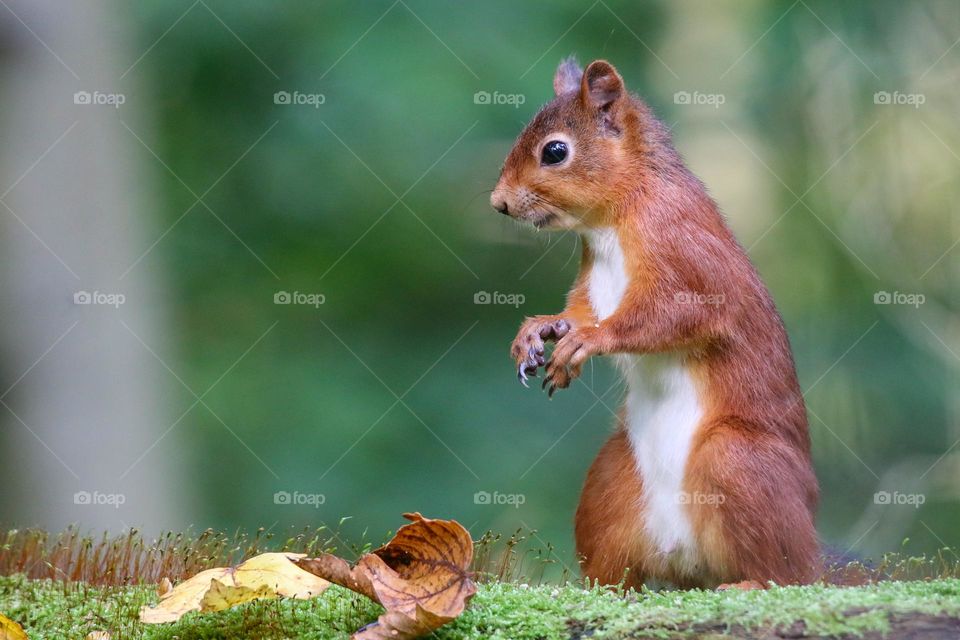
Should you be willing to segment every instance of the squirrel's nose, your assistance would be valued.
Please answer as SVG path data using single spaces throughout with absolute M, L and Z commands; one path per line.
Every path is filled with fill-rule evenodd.
M 497 194 L 494 194 L 491 198 L 491 206 L 500 213 L 505 215 L 509 215 L 509 208 L 506 199 L 501 197 Z

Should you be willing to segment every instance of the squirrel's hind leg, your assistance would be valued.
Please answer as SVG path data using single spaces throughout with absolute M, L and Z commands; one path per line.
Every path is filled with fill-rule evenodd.
M 817 491 L 816 480 L 807 456 L 790 443 L 772 434 L 731 419 L 702 425 L 693 444 L 686 475 L 686 490 L 699 498 L 690 505 L 694 531 L 702 557 L 710 573 L 726 583 L 746 581 L 783 584 L 809 583 L 818 575 L 819 547 L 813 520 Z

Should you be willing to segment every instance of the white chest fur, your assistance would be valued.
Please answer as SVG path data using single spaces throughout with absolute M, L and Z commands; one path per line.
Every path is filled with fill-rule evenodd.
M 588 286 L 590 302 L 598 318 L 602 320 L 610 316 L 619 305 L 627 286 L 628 281 L 623 252 L 615 230 L 610 227 L 587 232 L 585 239 L 589 246 L 593 257 Z
M 644 524 L 647 535 L 661 552 L 685 564 L 697 561 L 691 524 L 686 512 L 686 497 L 683 493 L 683 477 L 693 435 L 703 415 L 693 381 L 678 357 L 670 354 L 645 356 L 622 354 L 615 357 L 628 383 L 626 406 L 626 425 L 637 468 L 643 480 L 644 496 Z M 602 320 L 612 315 L 619 305 L 629 280 L 619 239 L 614 229 L 590 230 L 584 235 L 594 257 L 588 284 L 589 299 L 598 318 Z

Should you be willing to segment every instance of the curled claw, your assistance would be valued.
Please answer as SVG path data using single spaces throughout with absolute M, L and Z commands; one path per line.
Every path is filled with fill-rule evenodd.
M 519 381 L 525 386 L 527 386 L 528 377 L 536 377 L 538 368 L 544 364 L 543 351 L 542 347 L 532 346 L 527 350 L 528 356 L 518 364 L 517 372 Z
M 519 381 L 526 387 L 528 387 L 527 381 L 529 377 L 537 377 L 537 360 L 531 357 L 519 363 L 517 373 Z
M 551 373 L 546 376 L 540 389 L 547 390 L 548 398 L 552 399 L 552 395 L 553 395 L 557 388 L 557 384 L 552 373 Z
M 547 391 L 548 397 L 552 399 L 553 394 L 559 389 L 564 389 L 569 386 L 571 373 L 568 367 L 563 365 L 559 365 L 554 361 L 548 364 L 546 371 L 546 375 L 540 388 Z
M 521 363 L 518 367 L 518 371 L 517 373 L 519 382 L 525 387 L 529 388 L 529 385 L 527 383 L 527 376 L 524 370 L 524 363 Z

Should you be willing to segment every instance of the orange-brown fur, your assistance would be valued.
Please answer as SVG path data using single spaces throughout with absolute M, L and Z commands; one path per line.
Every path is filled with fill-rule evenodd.
M 570 61 L 562 63 L 554 80 L 556 98 L 542 109 L 521 134 L 507 158 L 490 202 L 502 212 L 545 228 L 584 230 L 608 227 L 616 230 L 630 282 L 614 313 L 599 322 L 586 287 L 595 256 L 585 241 L 580 271 L 562 313 L 526 319 L 510 350 L 522 377 L 544 364 L 544 340 L 558 342 L 544 372 L 551 389 L 567 387 L 592 355 L 675 353 L 694 380 L 702 416 L 695 431 L 683 475 L 683 491 L 725 496 L 722 505 L 685 504 L 701 560 L 695 569 L 681 568 L 653 546 L 644 533 L 642 483 L 622 420 L 588 472 L 576 518 L 576 538 L 585 576 L 607 583 L 639 584 L 651 578 L 691 587 L 749 580 L 782 584 L 808 582 L 816 576 L 819 548 L 812 520 L 819 490 L 812 470 L 805 408 L 785 330 L 768 292 L 700 181 L 690 173 L 671 144 L 668 132 L 641 100 L 627 93 L 618 72 L 606 61 L 593 62 L 583 73 Z M 566 166 L 543 166 L 539 158 L 544 142 L 559 131 L 573 142 L 573 154 Z M 713 295 L 719 304 L 682 304 L 683 294 Z

